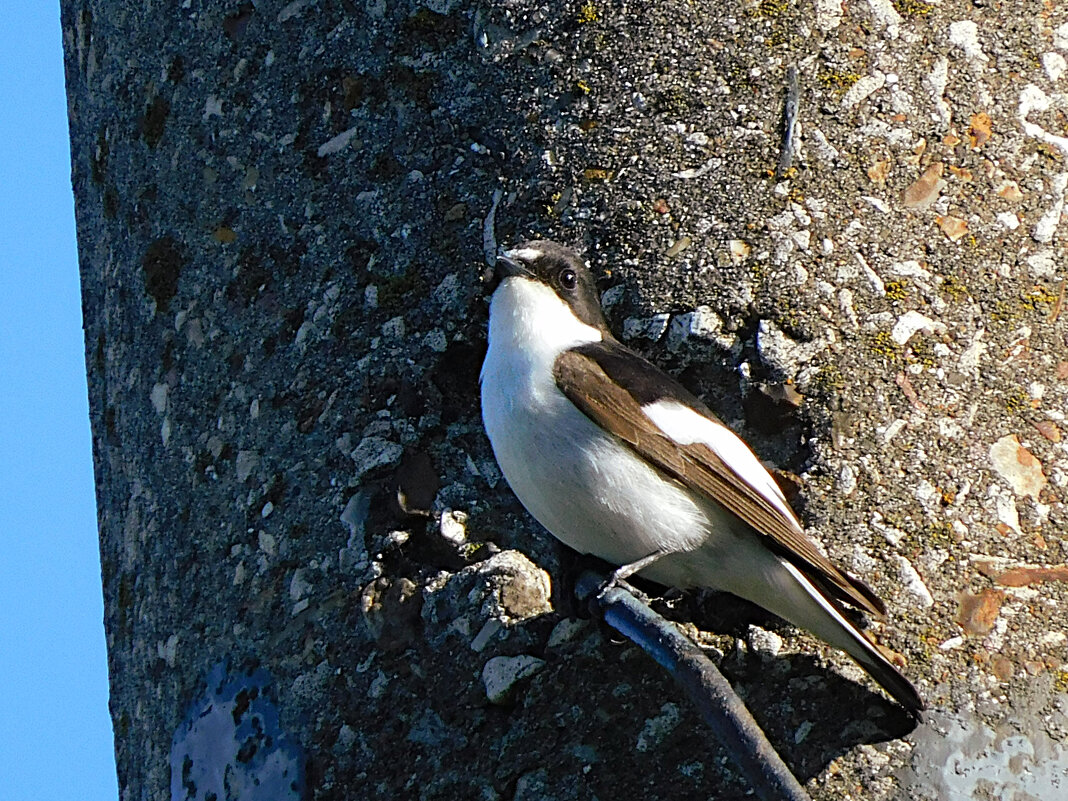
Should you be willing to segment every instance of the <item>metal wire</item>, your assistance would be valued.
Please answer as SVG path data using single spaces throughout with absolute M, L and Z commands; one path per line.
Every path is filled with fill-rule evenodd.
M 755 793 L 763 801 L 811 801 L 810 797 L 779 756 L 730 684 L 710 659 L 672 624 L 624 589 L 614 585 L 602 591 L 606 578 L 592 571 L 584 571 L 576 583 L 576 594 L 603 616 L 606 622 L 645 651 L 679 683 L 695 703 L 699 712 Z

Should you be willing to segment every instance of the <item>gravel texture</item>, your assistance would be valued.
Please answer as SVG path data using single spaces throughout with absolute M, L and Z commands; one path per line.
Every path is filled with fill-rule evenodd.
M 746 789 L 671 681 L 635 648 L 574 617 L 565 587 L 571 562 L 520 508 L 498 472 L 478 417 L 478 373 L 485 346 L 485 249 L 540 235 L 577 245 L 591 260 L 617 331 L 705 398 L 794 487 L 804 520 L 829 555 L 873 584 L 890 611 L 870 629 L 921 689 L 932 711 L 915 730 L 850 662 L 807 636 L 727 597 L 670 596 L 658 605 L 710 649 L 815 799 L 1057 798 L 1068 784 L 1068 323 L 1063 216 L 1068 175 L 1068 8 L 1037 0 L 757 0 L 576 3 L 354 0 L 120 2 L 62 0 L 113 716 L 122 799 L 203 797 L 195 778 L 240 768 L 241 782 L 294 777 L 286 792 L 310 799 L 743 799 Z M 797 68 L 797 120 L 783 124 L 788 68 Z M 234 713 L 214 716 L 198 728 L 194 718 L 214 703 Z

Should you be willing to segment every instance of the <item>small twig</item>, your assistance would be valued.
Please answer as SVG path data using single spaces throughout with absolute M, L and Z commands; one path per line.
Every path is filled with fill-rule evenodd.
M 811 801 L 810 797 L 782 760 L 731 686 L 710 659 L 674 626 L 624 589 L 613 585 L 602 592 L 606 578 L 592 571 L 584 571 L 576 582 L 576 593 L 581 601 L 588 602 L 600 612 L 606 622 L 644 650 L 680 684 L 695 703 L 701 716 L 710 727 L 752 789 L 762 801 Z
M 490 208 L 483 222 L 483 243 L 484 257 L 486 265 L 492 267 L 496 264 L 497 254 L 497 247 L 495 231 L 495 216 L 498 205 L 503 196 L 502 190 L 498 188 L 493 194 Z
M 783 114 L 783 136 L 779 159 L 775 174 L 776 180 L 781 180 L 790 169 L 796 149 L 796 133 L 800 96 L 798 72 L 796 66 L 790 66 L 786 72 L 787 84 Z
M 1052 323 L 1057 320 L 1063 307 L 1066 293 L 1066 287 L 1068 287 L 1068 278 L 1066 278 L 1061 280 L 1061 285 L 1058 298 L 1050 314 L 1049 322 Z

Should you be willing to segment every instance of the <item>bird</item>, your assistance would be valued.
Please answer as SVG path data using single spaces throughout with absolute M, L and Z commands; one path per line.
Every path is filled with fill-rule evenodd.
M 815 547 L 775 480 L 751 449 L 696 396 L 614 336 L 604 316 L 592 271 L 575 250 L 550 240 L 532 240 L 500 253 L 495 264 L 497 283 L 490 300 L 487 350 L 480 373 L 481 411 L 488 440 L 506 481 L 523 506 L 551 534 L 570 548 L 620 566 L 609 580 L 616 582 L 635 574 L 671 588 L 722 590 L 751 602 L 847 653 L 914 718 L 919 719 L 925 704 L 916 689 L 846 614 L 843 604 L 880 617 L 887 611 L 883 602 L 864 582 L 840 569 Z

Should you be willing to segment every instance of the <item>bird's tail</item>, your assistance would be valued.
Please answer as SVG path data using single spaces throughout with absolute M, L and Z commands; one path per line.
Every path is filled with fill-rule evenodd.
M 751 599 L 786 620 L 809 631 L 830 644 L 844 651 L 852 658 L 890 695 L 914 717 L 919 718 L 925 705 L 917 690 L 889 661 L 855 624 L 843 615 L 836 603 L 829 599 L 796 567 L 780 557 L 776 557 L 785 571 L 778 571 L 778 591 L 772 599 L 765 597 Z

